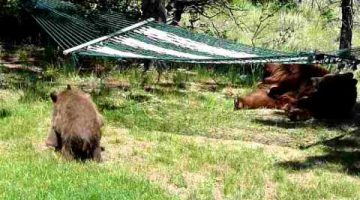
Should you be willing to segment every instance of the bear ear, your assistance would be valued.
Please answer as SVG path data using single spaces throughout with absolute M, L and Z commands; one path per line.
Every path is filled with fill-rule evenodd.
M 52 99 L 53 103 L 56 103 L 57 99 L 57 94 L 54 92 L 53 91 L 50 95 L 51 99 Z
M 71 87 L 69 83 L 67 86 L 67 90 L 71 90 Z

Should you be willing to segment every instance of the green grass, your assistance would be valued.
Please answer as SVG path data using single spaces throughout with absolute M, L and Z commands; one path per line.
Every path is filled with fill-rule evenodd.
M 111 73 L 102 80 L 93 76 L 79 76 L 75 74 L 56 74 L 51 80 L 52 84 L 41 79 L 21 85 L 15 84 L 0 91 L 0 180 L 0 198 L 5 199 L 176 199 L 347 199 L 360 199 L 358 191 L 360 182 L 356 168 L 357 162 L 357 147 L 345 146 L 318 145 L 302 151 L 299 147 L 335 137 L 345 133 L 356 138 L 352 131 L 358 129 L 351 120 L 344 123 L 311 121 L 294 123 L 273 111 L 264 109 L 233 111 L 233 97 L 250 91 L 251 87 L 243 85 L 236 85 L 225 75 L 218 74 L 217 81 L 221 85 L 214 91 L 209 89 L 207 83 L 212 80 L 213 74 L 199 70 L 192 71 L 194 75 L 186 81 L 186 89 L 177 87 L 172 76 L 178 72 L 167 72 L 162 78 L 160 83 L 148 82 L 155 89 L 151 92 L 145 92 L 139 84 L 131 84 L 129 90 L 99 88 L 100 83 L 105 84 L 107 80 L 130 83 L 141 82 L 141 76 L 136 69 L 119 73 Z M 46 94 L 51 91 L 64 88 L 67 82 L 76 85 L 91 84 L 83 89 L 91 93 L 106 121 L 106 125 L 103 130 L 104 162 L 99 164 L 91 162 L 81 163 L 63 161 L 60 155 L 44 147 L 44 141 L 50 127 L 51 103 Z M 147 78 L 156 79 L 156 73 L 150 72 Z M 5 72 L 4 76 L 15 77 L 20 75 Z
M 233 17 L 224 9 L 225 14 L 221 14 L 210 18 L 199 16 L 200 20 L 195 23 L 196 31 L 214 35 L 233 40 L 246 44 L 272 49 L 291 52 L 320 50 L 321 51 L 332 51 L 338 49 L 341 23 L 341 15 L 340 2 L 332 2 L 321 0 L 314 3 L 314 1 L 306 0 L 299 4 L 295 1 L 290 5 L 284 6 L 276 12 L 274 12 L 279 5 L 277 1 L 258 1 L 265 2 L 261 5 L 254 5 L 250 2 L 246 0 L 235 0 L 232 5 L 240 11 L 233 11 Z M 360 27 L 354 24 L 353 31 L 353 40 L 352 45 L 355 47 L 360 45 L 360 41 L 358 36 L 360 32 Z M 185 15 L 182 21 L 183 26 L 188 26 L 190 15 Z M 216 14 L 220 11 L 215 9 L 213 10 L 207 10 L 209 17 Z M 359 16 L 355 15 L 354 20 L 355 24 L 359 22 Z M 262 22 L 260 21 L 270 14 L 274 14 L 270 17 Z M 354 10 L 359 11 L 359 6 L 354 4 Z M 258 27 L 260 31 L 256 35 L 255 33 Z M 236 19 L 236 22 L 232 19 Z
M 120 167 L 114 166 L 110 167 L 99 165 L 92 163 L 83 164 L 77 163 L 62 163 L 57 160 L 50 157 L 45 157 L 40 153 L 24 153 L 24 151 L 35 151 L 35 147 L 28 143 L 26 147 L 16 147 L 23 150 L 18 153 L 12 153 L 0 160 L 1 165 L 0 170 L 1 179 L 0 184 L 1 191 L 0 195 L 2 199 L 168 199 L 162 190 L 142 178 L 138 176 L 130 175 Z
M 51 106 L 49 101 L 41 100 L 26 102 L 20 100 L 21 92 L 9 90 L 11 91 L 1 91 L 2 96 L 1 103 L 2 114 L 0 122 L 2 127 L 0 138 L 1 142 L 0 175 L 0 198 L 5 199 L 168 199 L 168 196 L 160 188 L 146 180 L 140 176 L 131 174 L 127 174 L 122 166 L 108 166 L 106 163 L 102 164 L 96 164 L 91 162 L 83 164 L 74 162 L 68 163 L 59 159 L 59 156 L 44 148 L 43 143 L 50 125 Z
M 7 82 L 0 93 L 0 199 L 7 199 L 288 199 L 360 199 L 359 188 L 359 143 L 357 121 L 335 122 L 311 121 L 294 123 L 276 111 L 266 109 L 233 111 L 233 98 L 237 95 L 244 95 L 252 90 L 261 75 L 259 66 L 202 67 L 191 71 L 183 70 L 164 72 L 159 84 L 157 71 L 151 70 L 144 75 L 139 69 L 126 70 L 98 75 L 78 75 L 71 64 L 57 64 L 53 50 L 46 48 L 43 57 L 55 64 L 43 63 L 45 71 L 41 76 L 26 71 L 11 73 L 0 64 L 1 80 Z M 243 43 L 284 51 L 337 50 L 340 22 L 339 2 L 329 5 L 328 1 L 317 1 L 313 8 L 309 0 L 292 9 L 283 8 L 261 25 L 262 30 L 252 42 L 253 36 L 261 16 L 266 16 L 275 4 L 260 6 L 241 0 L 237 0 L 233 3 L 245 11 L 235 12 L 234 16 L 241 25 L 237 26 L 228 16 L 222 15 L 209 19 L 201 17 L 196 31 L 217 35 Z M 106 120 L 102 141 L 104 162 L 99 164 L 91 162 L 81 163 L 63 161 L 61 156 L 44 146 L 44 141 L 50 128 L 51 104 L 48 93 L 65 88 L 67 83 L 78 86 L 90 93 Z M 343 134 L 348 135 L 334 143 L 325 143 L 306 149 L 300 147 L 333 138 Z M 355 15 L 353 46 L 359 46 L 360 42 L 358 21 L 360 15 Z M 23 61 L 27 61 L 32 54 L 22 46 L 15 54 Z M 128 90 L 106 88 L 107 82 L 131 86 Z M 108 71 L 114 68 L 113 63 L 104 63 L 98 60 Z M 152 86 L 151 92 L 145 92 L 142 86 Z M 11 53 L 1 50 L 0 57 Z M 184 15 L 184 23 L 190 16 Z

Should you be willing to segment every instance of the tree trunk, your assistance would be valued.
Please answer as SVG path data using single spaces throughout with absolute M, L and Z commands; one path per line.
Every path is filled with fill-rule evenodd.
M 153 18 L 158 22 L 166 23 L 167 19 L 167 15 L 166 10 L 164 4 L 164 0 L 142 0 L 141 11 L 142 9 L 142 19 L 144 20 L 149 18 Z M 142 64 L 144 64 L 144 68 L 143 75 L 154 65 L 154 62 L 151 60 L 147 60 Z
M 342 10 L 342 23 L 340 35 L 340 42 L 339 49 L 346 49 L 351 48 L 352 44 L 352 37 L 353 17 L 353 8 L 352 10 L 353 5 L 352 0 L 342 0 L 341 6 Z M 344 64 L 339 64 L 338 68 L 340 69 L 344 67 Z M 351 55 L 347 55 L 348 53 L 343 56 L 348 57 Z
M 181 19 L 183 13 L 187 2 L 177 0 L 173 0 L 171 1 L 170 1 L 167 7 L 167 8 L 169 12 L 173 12 L 173 20 L 171 24 L 176 26 L 180 24 L 179 23 Z
M 142 12 L 142 19 L 153 18 L 157 21 L 160 22 L 166 23 L 167 16 L 166 15 L 166 10 L 162 0 L 142 0 L 142 4 L 141 8 Z
M 351 48 L 352 40 L 352 33 L 353 21 L 352 4 L 352 0 L 342 0 L 342 5 L 341 3 L 342 11 L 342 23 L 340 37 L 340 49 L 349 48 Z

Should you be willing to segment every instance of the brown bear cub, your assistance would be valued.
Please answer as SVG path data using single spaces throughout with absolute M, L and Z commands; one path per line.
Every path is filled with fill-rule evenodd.
M 67 89 L 58 93 L 51 93 L 50 96 L 53 102 L 53 107 L 52 126 L 46 142 L 46 146 L 53 147 L 58 151 L 61 151 L 64 157 L 69 160 L 73 159 L 80 160 L 92 159 L 99 162 L 101 161 L 101 149 L 100 145 L 101 133 L 101 128 L 103 125 L 102 117 L 97 110 L 96 106 L 91 99 L 91 96 L 77 89 L 73 89 L 68 85 Z

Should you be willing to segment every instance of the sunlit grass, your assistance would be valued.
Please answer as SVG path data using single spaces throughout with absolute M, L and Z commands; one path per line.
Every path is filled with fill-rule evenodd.
M 299 147 L 349 132 L 357 128 L 353 124 L 335 125 L 329 129 L 327 123 L 312 121 L 293 123 L 277 112 L 265 109 L 233 111 L 233 96 L 245 94 L 252 89 L 248 86 L 236 85 L 225 76 L 219 75 L 215 78 L 222 84 L 215 91 L 208 88 L 208 82 L 213 79 L 212 71 L 192 70 L 194 75 L 187 80 L 185 89 L 177 87 L 173 82 L 171 71 L 163 76 L 160 83 L 150 81 L 153 91 L 145 92 L 142 86 L 132 82 L 141 82 L 142 77 L 135 69 L 121 73 L 114 72 L 101 79 L 91 76 L 80 76 L 73 74 L 55 76 L 52 84 L 40 81 L 0 90 L 0 154 L 0 197 L 6 199 L 166 199 L 222 199 L 319 199 L 360 198 L 357 192 L 360 181 L 357 175 L 348 174 L 344 162 L 328 160 L 312 162 L 305 160 L 313 156 L 322 156 L 332 152 L 330 148 L 320 145 L 303 151 Z M 51 103 L 47 96 L 49 92 L 64 88 L 67 81 L 75 85 L 88 85 L 83 88 L 92 94 L 94 100 L 107 123 L 103 130 L 104 162 L 100 164 L 91 162 L 81 163 L 63 161 L 60 155 L 44 147 L 44 141 L 50 127 Z M 106 89 L 106 80 L 130 84 L 130 90 Z M 307 164 L 315 166 L 298 170 L 293 163 Z M 155 80 L 158 75 L 151 71 L 148 78 Z
M 341 22 L 341 15 L 340 2 L 330 2 L 322 0 L 316 2 L 305 0 L 300 3 L 296 2 L 292 2 L 286 6 L 284 6 L 280 9 L 272 9 L 280 6 L 279 2 L 273 1 L 254 1 L 238 0 L 233 2 L 234 6 L 240 11 L 232 11 L 233 17 L 230 15 L 218 15 L 213 18 L 209 18 L 200 16 L 200 20 L 196 24 L 196 31 L 222 37 L 246 44 L 271 49 L 283 51 L 294 52 L 304 51 L 307 52 L 315 50 L 326 51 L 333 51 L 339 49 L 339 42 Z M 353 41 L 352 45 L 355 47 L 360 45 L 359 35 L 360 27 L 355 25 L 353 28 Z M 182 22 L 184 26 L 189 25 L 189 16 L 185 16 Z M 218 9 L 207 10 L 210 16 L 218 13 Z M 359 22 L 359 16 L 354 17 L 355 24 Z M 250 2 L 264 2 L 262 4 L 255 5 Z M 354 5 L 354 10 L 359 10 L 359 5 Z M 261 21 L 269 15 L 272 15 L 267 20 Z M 259 26 L 260 31 L 255 34 Z

